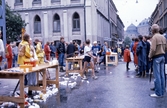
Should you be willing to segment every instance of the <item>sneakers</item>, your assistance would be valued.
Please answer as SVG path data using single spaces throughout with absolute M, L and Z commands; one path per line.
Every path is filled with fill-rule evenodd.
M 96 76 L 91 77 L 95 80 L 99 78 Z
M 136 77 L 136 78 L 140 78 L 141 76 L 141 74 L 137 74 Z
M 155 91 L 155 88 L 150 88 L 151 91 Z
M 81 77 L 83 80 L 87 80 L 87 77 L 84 75 L 85 76 Z
M 157 98 L 161 97 L 163 96 L 159 96 L 154 93 L 155 94 L 150 94 L 150 97 Z

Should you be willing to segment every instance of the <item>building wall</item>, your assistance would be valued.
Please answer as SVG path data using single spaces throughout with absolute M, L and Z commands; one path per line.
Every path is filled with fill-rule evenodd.
M 149 25 L 147 26 L 137 27 L 138 31 L 139 34 L 143 36 L 148 36 L 149 34 Z
M 159 18 L 159 24 L 162 28 L 167 29 L 167 0 L 160 0 L 158 4 Z
M 118 40 L 117 37 L 118 36 L 117 31 L 117 10 L 115 6 L 115 5 L 112 0 L 109 0 L 109 15 L 110 27 L 110 31 L 111 35 L 110 33 L 111 40 L 111 44 L 112 46 L 116 46 Z
M 167 0 L 159 0 L 159 4 L 158 2 L 157 6 L 153 12 L 151 16 L 150 27 L 152 24 L 156 24 L 155 23 L 160 25 L 163 29 L 167 30 Z
M 105 41 L 111 41 L 111 34 L 117 34 L 117 17 L 116 13 L 117 11 L 115 6 L 112 1 L 113 0 L 77 0 L 73 2 L 70 1 L 72 0 L 61 0 L 57 2 L 53 0 L 41 0 L 41 2 L 35 2 L 32 0 L 23 0 L 23 3 L 15 3 L 15 0 L 6 0 L 6 1 L 9 5 L 13 11 L 16 11 L 20 13 L 22 18 L 24 19 L 27 24 L 26 29 L 26 33 L 30 34 L 33 40 L 37 38 L 44 42 L 49 41 L 58 41 L 62 35 L 63 36 L 65 37 L 65 41 L 69 42 L 71 40 L 81 40 L 81 42 L 85 41 L 85 39 L 90 39 L 92 43 L 94 41 L 99 41 L 102 43 Z M 80 19 L 80 31 L 73 31 L 72 28 L 73 23 L 72 20 L 73 15 L 76 11 L 79 15 Z M 60 18 L 61 31 L 59 32 L 53 32 L 53 19 L 55 14 L 58 14 Z M 34 19 L 37 14 L 40 17 L 41 21 L 41 33 L 34 33 Z M 85 16 L 84 14 L 85 11 Z

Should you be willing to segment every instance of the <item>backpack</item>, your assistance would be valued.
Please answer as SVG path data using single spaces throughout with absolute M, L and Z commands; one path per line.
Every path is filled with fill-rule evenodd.
M 20 56 L 24 56 L 25 54 L 25 47 L 29 44 L 22 45 L 20 44 L 18 48 L 18 55 Z

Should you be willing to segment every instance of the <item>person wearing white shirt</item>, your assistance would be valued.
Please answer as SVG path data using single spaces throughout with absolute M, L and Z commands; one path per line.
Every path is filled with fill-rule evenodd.
M 84 48 L 84 54 L 85 58 L 84 56 L 84 62 L 83 73 L 84 73 L 86 68 L 88 65 L 89 62 L 92 70 L 92 77 L 93 79 L 97 79 L 99 77 L 95 76 L 94 68 L 94 64 L 92 60 L 91 62 L 91 57 L 94 59 L 96 59 L 96 57 L 92 55 L 91 50 L 92 50 L 92 46 L 90 45 L 90 41 L 89 39 L 86 40 L 86 44 Z M 82 78 L 85 79 L 87 79 L 85 75 L 84 77 L 82 73 Z
M 5 52 L 4 47 L 3 40 L 2 42 L 1 35 L 2 37 L 1 32 L 0 30 L 0 71 L 1 69 L 1 63 Z

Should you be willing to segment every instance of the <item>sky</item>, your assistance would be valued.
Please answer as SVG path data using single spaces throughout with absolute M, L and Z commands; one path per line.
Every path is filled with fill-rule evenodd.
M 122 20 L 125 26 L 125 31 L 127 27 L 132 23 L 137 26 L 140 22 L 146 18 L 150 17 L 156 6 L 159 1 L 160 0 L 138 0 L 138 3 L 136 3 L 136 0 L 113 0 L 114 4 L 115 4 L 118 11 L 119 12 L 117 12 L 120 17 Z

